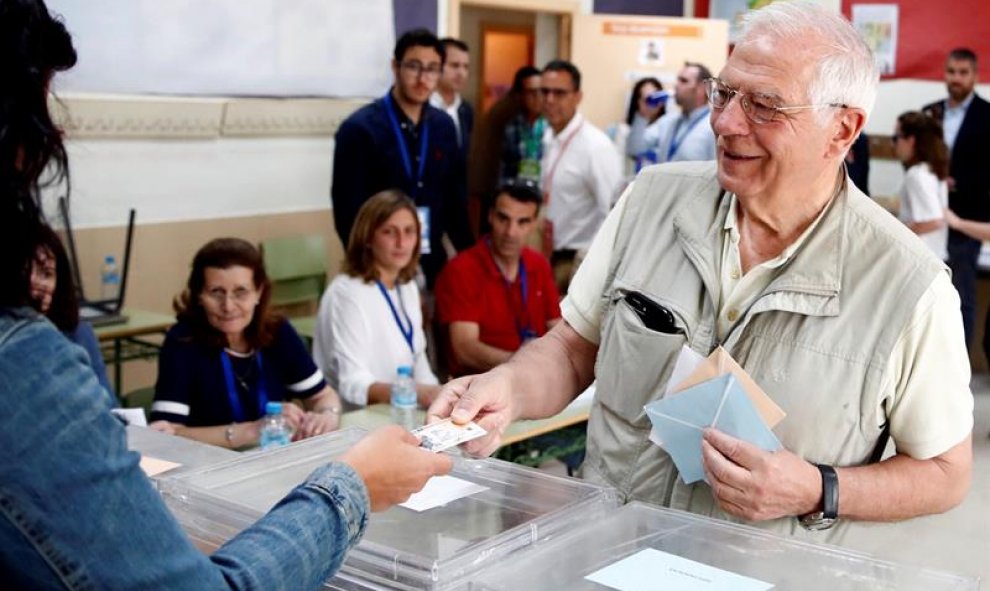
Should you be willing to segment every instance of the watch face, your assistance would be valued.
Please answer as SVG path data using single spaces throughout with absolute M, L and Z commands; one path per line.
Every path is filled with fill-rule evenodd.
M 831 518 L 825 517 L 823 512 L 816 512 L 799 517 L 799 521 L 800 525 L 807 530 L 812 531 L 820 531 L 829 529 L 837 522 L 837 518 Z

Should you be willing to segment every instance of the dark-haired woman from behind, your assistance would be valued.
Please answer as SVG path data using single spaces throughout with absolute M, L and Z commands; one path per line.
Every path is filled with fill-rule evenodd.
M 309 354 L 303 342 L 287 320 L 268 311 L 271 287 L 260 252 L 248 242 L 237 238 L 220 238 L 207 243 L 195 255 L 186 289 L 174 304 L 179 322 L 168 332 L 160 354 L 159 371 L 151 417 L 153 428 L 220 446 L 239 448 L 258 444 L 266 402 L 300 400 L 306 411 L 292 404 L 283 404 L 283 413 L 294 430 L 294 439 L 301 439 L 331 431 L 338 427 L 341 404 L 336 392 L 328 386 Z

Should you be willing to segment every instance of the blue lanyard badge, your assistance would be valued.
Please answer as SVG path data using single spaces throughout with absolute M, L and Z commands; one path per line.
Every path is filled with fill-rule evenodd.
M 234 382 L 234 377 L 232 365 L 229 356 L 226 351 L 221 350 L 221 360 L 225 379 L 229 402 L 233 417 L 234 422 L 243 422 L 247 420 Z M 267 390 L 265 384 L 261 352 L 257 351 L 255 355 L 258 371 L 258 378 L 256 386 L 257 390 L 258 416 L 264 416 L 268 399 Z
M 396 284 L 396 290 L 398 297 L 400 310 L 402 310 L 402 317 L 400 317 L 398 310 L 394 304 L 384 284 L 380 280 L 376 282 L 381 293 L 387 302 L 391 311 L 396 324 L 415 359 L 414 338 L 414 331 L 413 324 L 405 309 L 401 294 L 401 290 Z M 403 323 L 403 316 L 406 322 Z
M 670 146 L 669 146 L 666 159 L 669 162 L 682 144 L 684 140 L 695 126 L 703 119 L 707 117 L 710 111 L 707 107 L 696 116 L 687 122 L 689 123 L 678 139 L 678 132 L 684 119 L 683 115 L 678 121 L 673 133 Z
M 427 156 L 429 128 L 424 119 L 423 125 L 417 174 L 413 176 L 412 164 L 405 139 L 398 120 L 390 91 L 384 98 L 384 102 L 397 142 L 406 175 L 413 184 L 413 197 L 423 186 L 423 178 Z M 422 116 L 425 117 L 425 110 Z
M 528 273 L 523 259 L 520 255 L 518 272 L 520 283 L 521 299 L 523 308 L 522 313 L 522 319 L 518 314 L 512 295 L 512 283 L 503 273 L 496 262 L 490 236 L 486 240 L 492 260 L 502 279 L 509 307 L 512 312 L 519 337 L 522 344 L 537 337 L 529 322 L 528 305 Z

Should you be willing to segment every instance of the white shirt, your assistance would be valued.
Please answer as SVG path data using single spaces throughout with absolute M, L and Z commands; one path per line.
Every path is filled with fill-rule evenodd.
M 334 278 L 321 298 L 313 346 L 314 360 L 332 386 L 346 402 L 353 406 L 366 406 L 368 402 L 368 388 L 375 382 L 394 382 L 398 366 L 409 365 L 414 368 L 414 379 L 417 383 L 438 384 L 427 358 L 419 291 L 413 280 L 389 290 L 390 297 L 404 324 L 407 316 L 413 327 L 413 354 L 396 322 L 388 303 L 375 282 L 366 283 L 363 279 L 342 274 Z
M 969 106 L 972 103 L 975 92 L 973 92 L 957 106 L 953 107 L 949 106 L 948 99 L 945 103 L 945 109 L 943 115 L 943 134 L 944 140 L 950 151 L 952 151 L 957 137 Z
M 455 94 L 454 102 L 448 105 L 439 91 L 435 91 L 430 97 L 429 101 L 431 105 L 447 113 L 452 118 L 457 135 L 458 145 L 462 145 L 462 138 L 458 111 L 462 103 L 462 99 L 460 94 Z
M 892 349 L 886 371 L 882 378 L 880 399 L 886 398 L 895 401 L 891 416 L 891 435 L 898 444 L 898 451 L 922 459 L 941 454 L 960 441 L 958 433 L 972 430 L 972 398 L 968 385 L 970 372 L 959 309 L 959 297 L 947 273 L 938 273 L 932 283 L 917 301 L 911 317 Z M 567 295 L 561 303 L 562 318 L 583 337 L 594 344 L 599 344 L 603 309 L 603 295 L 609 264 L 626 201 L 625 194 L 607 218 L 572 280 Z M 724 258 L 720 267 L 729 266 Z M 733 291 L 723 285 L 722 292 Z M 723 308 L 719 306 L 719 316 L 723 316 Z M 919 441 L 919 434 L 927 437 Z
M 643 143 L 649 148 L 655 149 L 659 163 L 671 161 L 706 161 L 715 159 L 716 140 L 709 121 L 710 109 L 707 105 L 701 105 L 686 116 L 681 113 L 672 112 L 664 115 L 648 127 L 643 134 Z
M 544 134 L 544 153 L 541 165 L 543 173 L 542 186 L 549 199 L 545 214 L 553 225 L 553 250 L 571 249 L 578 250 L 587 248 L 607 214 L 622 181 L 621 157 L 606 134 L 589 123 L 578 112 L 558 135 L 549 126 Z
M 948 192 L 947 183 L 943 180 L 939 180 L 926 163 L 922 162 L 914 165 L 906 171 L 900 194 L 900 202 L 899 219 L 906 224 L 944 219 L 943 211 L 948 205 Z M 948 260 L 947 244 L 948 234 L 948 227 L 944 225 L 933 231 L 918 235 L 922 240 L 937 257 L 944 261 Z

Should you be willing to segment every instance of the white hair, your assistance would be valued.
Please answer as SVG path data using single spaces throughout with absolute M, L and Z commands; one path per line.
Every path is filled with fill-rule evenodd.
M 797 40 L 806 43 L 818 43 L 814 48 L 818 62 L 808 89 L 808 97 L 811 103 L 817 105 L 840 104 L 863 109 L 868 117 L 875 103 L 879 78 L 879 70 L 871 50 L 859 34 L 843 16 L 807 0 L 777 1 L 749 13 L 744 18 L 739 44 L 763 35 L 779 39 Z

